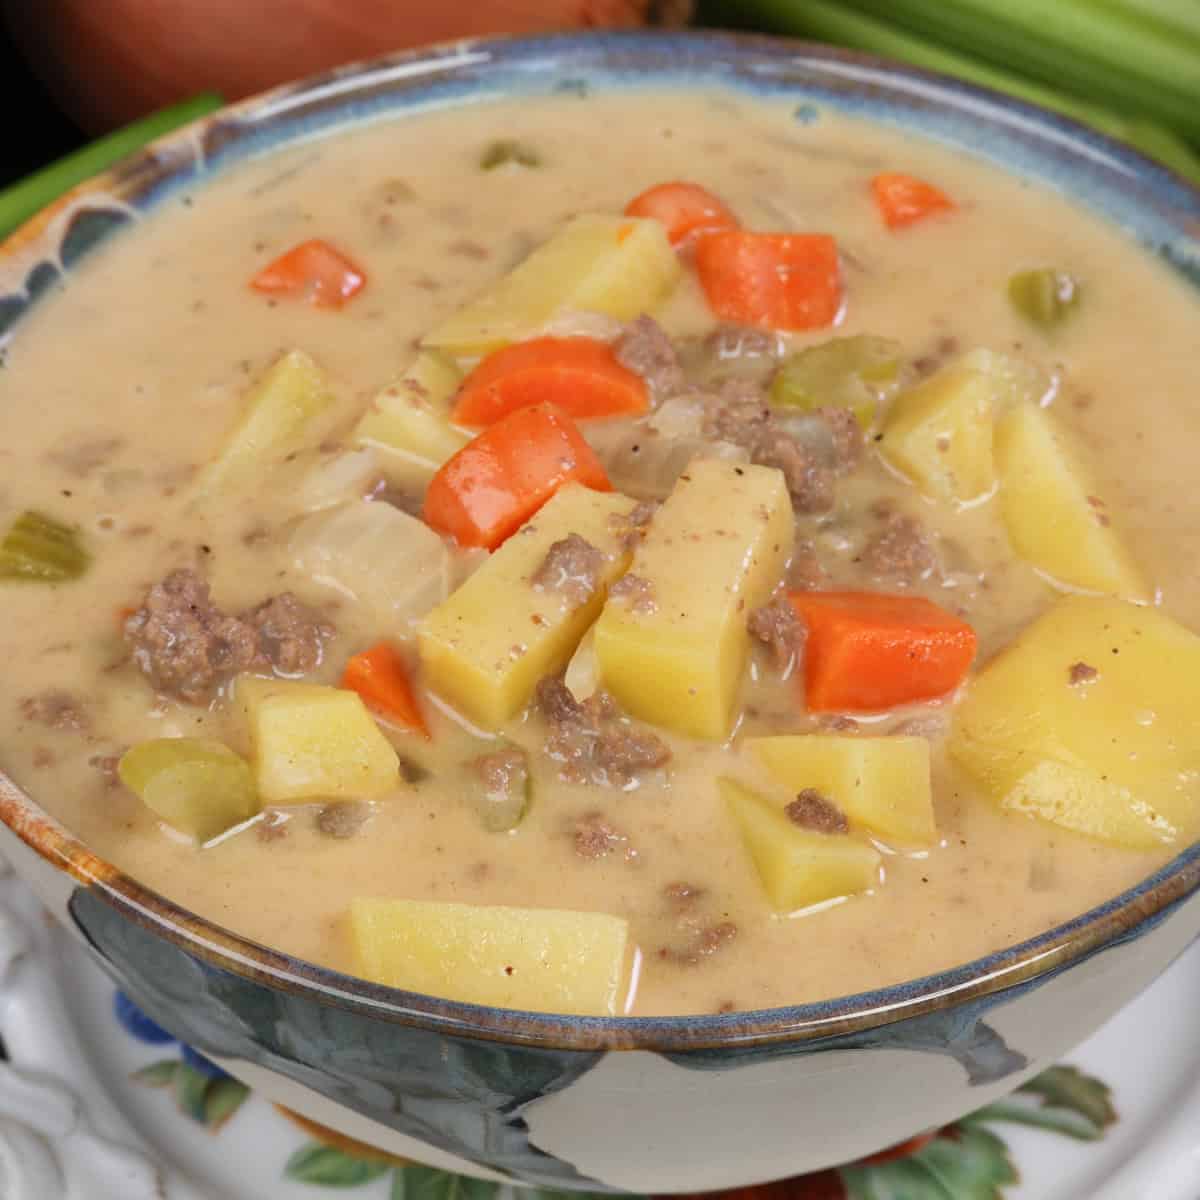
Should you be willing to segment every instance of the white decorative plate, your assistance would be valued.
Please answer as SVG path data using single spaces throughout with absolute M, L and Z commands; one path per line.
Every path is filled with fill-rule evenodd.
M 496 1185 L 392 1161 L 286 1116 L 148 1023 L 71 940 L 50 922 L 26 888 L 5 870 L 0 880 L 0 1032 L 7 1061 L 0 1061 L 0 1200 L 321 1200 L 501 1200 Z M 1196 1200 L 1200 1195 L 1200 951 L 1197 944 L 1159 982 L 1074 1054 L 1069 1064 L 1051 1069 L 1017 1094 L 882 1162 L 861 1164 L 761 1188 L 762 1200 Z

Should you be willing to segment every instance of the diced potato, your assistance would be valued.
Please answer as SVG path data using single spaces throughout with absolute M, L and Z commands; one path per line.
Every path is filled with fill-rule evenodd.
M 456 366 L 442 355 L 432 352 L 422 352 L 400 379 L 377 394 L 353 431 L 353 439 L 361 444 L 378 447 L 434 471 L 470 439 L 471 434 L 454 426 L 449 420 L 449 401 L 463 378 Z
M 785 913 L 868 890 L 878 884 L 881 858 L 877 849 L 849 835 L 820 833 L 797 827 L 777 806 L 731 779 L 718 779 L 719 790 L 734 819 L 772 906 Z
M 292 443 L 309 422 L 333 403 L 334 397 L 324 373 L 309 355 L 299 350 L 292 350 L 280 357 L 255 383 L 245 398 L 243 411 L 216 459 L 202 475 L 201 485 L 210 488 L 229 479 L 263 467 L 267 459 Z
M 244 675 L 236 681 L 235 700 L 247 718 L 251 736 L 257 789 L 263 801 L 272 804 L 302 803 L 318 798 L 374 797 L 397 787 L 399 780 L 399 758 L 356 693 L 338 688 Z
M 311 516 L 298 523 L 288 543 L 295 566 L 313 579 L 348 595 L 369 608 L 385 630 L 393 630 L 428 613 L 450 591 L 451 555 L 442 539 L 422 521 L 384 502 L 359 500 Z
M 465 356 L 483 355 L 506 344 L 530 337 L 556 316 L 571 310 L 595 311 L 625 321 L 653 308 L 677 282 L 682 270 L 662 224 L 656 220 L 627 218 L 613 215 L 587 214 L 574 218 L 509 273 L 424 337 L 423 344 Z
M 122 756 L 117 766 L 120 780 L 169 825 L 204 842 L 255 815 L 261 808 L 250 765 L 239 755 L 221 742 L 209 739 L 180 737 L 155 739 L 135 745 Z
M 1018 403 L 1041 403 L 1056 388 L 1055 380 L 1038 366 L 1024 358 L 1002 354 L 984 347 L 975 347 L 956 360 L 955 366 L 976 371 L 987 376 L 993 387 L 992 401 L 994 413 L 997 418 Z
M 351 903 L 350 920 L 360 975 L 378 983 L 459 1001 L 516 1009 L 597 1016 L 615 1016 L 625 971 L 628 923 L 622 918 L 598 913 L 422 901 L 358 898 Z
M 914 481 L 922 492 L 935 499 L 962 503 L 984 498 L 996 485 L 993 463 L 993 382 L 985 373 L 967 368 L 951 367 L 897 396 L 884 426 L 878 448 L 888 462 Z
M 886 736 L 882 737 L 814 735 L 751 738 L 746 743 L 774 777 L 794 794 L 806 788 L 815 788 L 843 810 L 851 822 L 862 825 L 885 840 L 907 845 L 932 845 L 937 836 L 931 790 L 929 742 L 921 737 Z
M 1194 838 L 1200 826 L 1200 707 L 1196 700 L 1196 681 L 1200 676 L 1200 638 L 1158 610 L 1110 598 L 1072 596 L 1061 599 L 976 676 L 956 714 L 949 747 L 952 756 L 1002 809 L 1028 813 L 1084 834 L 1131 848 L 1148 848 Z
M 595 628 L 595 647 L 602 683 L 626 710 L 641 719 L 700 738 L 724 739 L 732 726 L 737 692 L 750 648 L 745 619 L 751 610 L 765 602 L 779 581 L 793 544 L 793 511 L 781 471 L 772 468 L 706 460 L 693 462 L 680 478 L 636 552 L 630 573 L 649 585 L 645 603 L 626 597 L 610 597 Z
M 1068 443 L 1067 436 L 1050 412 L 1031 404 L 1016 406 L 1000 420 L 996 432 L 996 462 L 1000 480 L 1000 504 L 1014 551 L 1059 584 L 1088 591 L 1120 595 L 1133 599 L 1147 599 L 1151 593 L 1141 572 L 1110 523 L 1109 512 L 1089 474 Z
M 296 490 L 297 507 L 304 512 L 316 512 L 364 497 L 369 491 L 373 482 L 379 480 L 381 474 L 378 455 L 373 447 L 366 446 L 356 450 L 342 450 L 327 458 L 323 458 L 302 477 Z
M 562 668 L 603 604 L 607 586 L 626 569 L 630 554 L 621 546 L 619 522 L 633 507 L 633 501 L 616 493 L 599 493 L 572 483 L 561 489 L 519 532 L 506 540 L 449 598 L 426 617 L 417 634 L 426 683 L 471 719 L 486 727 L 496 727 L 526 706 L 539 678 Z M 605 554 L 598 589 L 583 605 L 575 605 L 561 592 L 533 589 L 531 578 L 545 558 L 551 544 L 575 532 Z

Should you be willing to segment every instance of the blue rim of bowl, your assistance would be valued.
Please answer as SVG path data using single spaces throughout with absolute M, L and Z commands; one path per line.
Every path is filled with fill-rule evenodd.
M 0 280 L 52 236 L 58 217 L 118 198 L 123 208 L 148 209 L 234 161 L 377 116 L 520 94 L 584 93 L 592 87 L 732 89 L 825 105 L 938 140 L 1067 192 L 1132 232 L 1133 236 L 1200 288 L 1200 192 L 1167 168 L 1065 117 L 966 83 L 856 52 L 758 34 L 639 32 L 480 39 L 443 44 L 358 63 L 253 97 L 162 139 L 70 193 L 0 246 Z M 1105 949 L 1140 936 L 1164 921 L 1200 888 L 1200 842 L 1118 897 L 1048 931 L 952 969 L 867 992 L 813 1003 L 728 1013 L 661 1017 L 587 1017 L 522 1011 L 467 1004 L 379 985 L 272 950 L 191 913 L 96 856 L 1 773 L 0 818 L 32 849 L 134 921 L 212 965 L 267 986 L 388 1021 L 448 1033 L 562 1050 L 641 1049 L 665 1052 L 807 1043 L 860 1033 L 1042 982 Z

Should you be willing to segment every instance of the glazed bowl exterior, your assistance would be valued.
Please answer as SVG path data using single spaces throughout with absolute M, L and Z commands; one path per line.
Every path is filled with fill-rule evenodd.
M 95 856 L 0 774 L 0 849 L 136 1003 L 163 1026 L 263 1094 L 341 1133 L 434 1166 L 542 1187 L 665 1193 L 741 1186 L 849 1161 L 951 1121 L 1009 1091 L 1079 1043 L 1156 977 L 1200 931 L 1200 846 L 1193 846 L 1140 886 L 1065 925 L 953 971 L 871 993 L 791 1008 L 680 1018 L 577 1018 L 483 1008 L 381 987 L 276 953 L 187 913 Z M 112 234 L 135 238 L 139 214 L 243 158 L 339 128 L 492 98 L 634 87 L 731 89 L 795 103 L 798 121 L 835 109 L 926 135 L 1058 189 L 1123 227 L 1200 288 L 1200 196 L 1164 169 L 1072 123 L 968 86 L 846 52 L 775 39 L 704 34 L 607 35 L 455 43 L 347 68 L 243 102 L 160 142 L 68 195 L 0 248 L 0 341 L 20 336 L 19 320 L 47 289 L 69 285 L 73 266 Z

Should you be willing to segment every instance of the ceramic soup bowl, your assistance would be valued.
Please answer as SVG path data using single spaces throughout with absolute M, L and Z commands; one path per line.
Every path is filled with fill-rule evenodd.
M 1200 845 L 1135 888 L 1057 929 L 948 972 L 878 991 L 797 1007 L 679 1018 L 579 1018 L 491 1009 L 381 987 L 276 953 L 193 916 L 98 858 L 12 784 L 0 777 L 1 848 L 60 919 L 88 943 L 114 980 L 156 1021 L 273 1100 L 340 1132 L 434 1166 L 545 1187 L 666 1193 L 741 1186 L 851 1160 L 953 1120 L 1007 1092 L 1079 1043 L 1158 975 L 1200 930 Z M 249 154 L 390 113 L 560 90 L 707 86 L 794 100 L 806 118 L 826 106 L 930 136 L 1064 191 L 1122 226 L 1200 286 L 1200 196 L 1163 169 L 1070 122 L 967 86 L 856 55 L 772 39 L 695 34 L 582 36 L 453 44 L 355 66 L 255 98 L 169 137 L 71 194 L 11 238 L 0 255 L 0 337 L 20 337 L 19 318 L 49 287 L 70 286 L 71 268 L 110 232 Z

